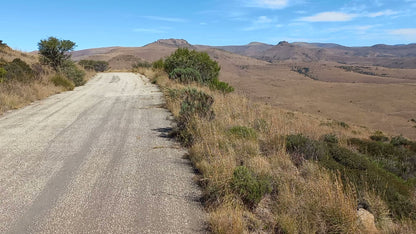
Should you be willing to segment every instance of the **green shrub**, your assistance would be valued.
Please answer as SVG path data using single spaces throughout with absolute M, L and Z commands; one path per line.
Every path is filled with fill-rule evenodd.
M 29 65 L 25 62 L 18 58 L 17 58 L 10 62 L 2 61 L 2 62 L 0 66 L 7 72 L 4 75 L 3 79 L 6 81 L 10 81 L 15 80 L 21 82 L 29 82 L 33 80 L 34 76 L 34 72 Z
M 247 139 L 257 139 L 257 134 L 255 130 L 249 127 L 243 126 L 234 126 L 229 129 L 228 128 L 228 133 L 238 138 Z
M 165 71 L 169 74 L 179 67 L 183 69 L 188 68 L 192 68 L 200 73 L 202 83 L 209 84 L 213 80 L 218 77 L 220 69 L 219 65 L 216 61 L 212 60 L 206 52 L 198 52 L 194 50 L 190 51 L 189 49 L 185 48 L 179 48 L 171 55 L 165 59 L 164 63 L 164 67 Z
M 157 69 L 163 69 L 164 67 L 164 61 L 163 59 L 159 59 L 159 60 L 153 62 L 152 64 L 152 68 Z
M 286 150 L 290 153 L 295 164 L 299 161 L 299 155 L 303 155 L 302 160 L 310 159 L 317 160 L 320 165 L 335 172 L 339 172 L 344 183 L 346 184 L 350 183 L 354 184 L 357 189 L 359 196 L 362 196 L 363 192 L 368 189 L 372 190 L 385 201 L 396 218 L 411 217 L 415 218 L 416 203 L 410 198 L 413 196 L 414 186 L 412 183 L 408 183 L 383 167 L 370 152 L 376 153 L 381 151 L 390 150 L 393 145 L 379 142 L 369 141 L 362 141 L 358 139 L 350 139 L 349 143 L 358 146 L 359 151 L 363 154 L 359 154 L 333 143 L 328 143 L 313 140 L 301 135 L 290 135 L 286 137 Z M 385 149 L 380 149 L 379 146 L 390 145 Z M 374 149 L 367 146 L 376 146 Z
M 407 143 L 411 141 L 404 141 L 402 137 L 396 137 L 392 139 L 391 143 L 386 143 L 377 141 L 363 140 L 355 138 L 349 139 L 348 143 L 358 148 L 358 152 L 365 154 L 374 161 L 380 166 L 386 170 L 406 180 L 416 178 L 416 152 L 412 151 L 401 144 Z
M 61 86 L 65 88 L 67 90 L 73 90 L 75 86 L 74 86 L 73 82 L 72 82 L 63 76 L 63 75 L 57 74 L 51 78 L 51 80 L 54 84 L 56 86 Z
M 383 132 L 379 131 L 376 131 L 372 136 L 371 134 L 370 139 L 374 141 L 385 142 L 389 140 L 389 138 L 384 135 Z
M 245 166 L 239 166 L 235 168 L 231 182 L 231 187 L 233 191 L 237 194 L 248 207 L 252 208 L 256 206 L 264 196 L 266 194 L 271 192 L 272 190 L 271 180 L 269 178 L 257 176 Z
M 65 61 L 61 69 L 62 73 L 77 86 L 81 86 L 85 84 L 85 79 L 84 81 L 85 73 L 85 72 L 77 67 L 75 63 L 69 60 Z
M 317 160 L 321 160 L 327 157 L 327 150 L 323 143 L 309 139 L 309 138 L 300 134 L 295 135 L 290 135 L 286 136 L 286 149 L 291 155 L 294 162 L 297 166 L 301 165 L 304 160 L 310 160 L 308 159 Z
M 200 73 L 196 70 L 192 68 L 176 68 L 169 74 L 169 78 L 175 80 L 179 81 L 183 83 L 187 83 L 196 82 L 201 83 L 202 81 L 202 79 Z
M 190 131 L 190 129 L 195 129 L 194 119 L 197 117 L 209 120 L 213 120 L 215 118 L 215 114 L 211 108 L 214 101 L 213 97 L 201 91 L 199 91 L 193 88 L 188 88 L 181 91 L 181 95 L 185 99 L 182 101 L 178 121 L 177 131 L 174 133 L 178 139 L 183 145 L 188 146 L 192 145 L 194 141 L 194 137 Z M 175 94 L 171 93 L 172 97 L 177 95 L 176 90 Z
M 412 142 L 401 135 L 399 136 L 392 137 L 390 143 L 394 146 L 408 146 L 412 145 Z
M 219 81 L 218 78 L 214 78 L 211 83 L 209 83 L 210 88 L 214 90 L 218 90 L 224 93 L 229 93 L 234 91 L 234 88 L 227 83 L 225 82 Z
M 80 65 L 85 69 L 88 70 L 92 70 L 96 72 L 103 72 L 109 69 L 109 64 L 107 61 L 89 60 L 81 60 L 77 63 Z
M 213 97 L 203 92 L 193 88 L 188 88 L 183 91 L 184 99 L 181 105 L 180 116 L 191 116 L 196 115 L 202 118 L 212 120 L 215 116 L 215 115 L 211 108 L 214 101 Z
M 336 135 L 334 134 L 327 134 L 322 137 L 322 138 L 324 142 L 337 144 L 338 143 L 338 139 Z

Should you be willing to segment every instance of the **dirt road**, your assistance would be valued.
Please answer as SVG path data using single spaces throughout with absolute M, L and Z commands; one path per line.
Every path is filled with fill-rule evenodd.
M 191 233 L 204 232 L 205 215 L 199 202 L 200 192 L 192 179 L 194 175 L 188 161 L 183 158 L 184 150 L 166 136 L 166 131 L 171 127 L 170 112 L 160 107 L 164 100 L 157 87 L 149 83 L 146 78 L 130 73 L 103 73 L 98 75 L 85 85 L 70 92 L 62 93 L 0 117 L 0 233 Z

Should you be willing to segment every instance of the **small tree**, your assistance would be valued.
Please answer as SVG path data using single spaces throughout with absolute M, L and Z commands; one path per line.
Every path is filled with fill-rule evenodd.
M 42 63 L 50 65 L 55 71 L 59 71 L 62 66 L 66 60 L 69 60 L 71 56 L 68 52 L 73 51 L 76 45 L 75 43 L 69 40 L 61 40 L 54 37 L 49 37 L 48 39 L 42 40 L 38 44 L 39 52 L 40 56 L 40 60 Z

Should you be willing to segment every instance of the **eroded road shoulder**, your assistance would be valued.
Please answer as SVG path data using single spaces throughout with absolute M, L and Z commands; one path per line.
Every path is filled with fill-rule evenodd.
M 169 112 L 161 107 L 163 103 L 162 95 L 156 86 L 149 83 L 146 78 L 130 73 L 103 73 L 98 75 L 84 86 L 73 91 L 59 94 L 25 108 L 12 112 L 0 117 L 0 233 L 192 233 L 205 232 L 205 214 L 199 201 L 201 192 L 192 179 L 194 175 L 188 161 L 182 157 L 186 153 L 175 142 L 165 137 L 166 132 L 172 125 Z

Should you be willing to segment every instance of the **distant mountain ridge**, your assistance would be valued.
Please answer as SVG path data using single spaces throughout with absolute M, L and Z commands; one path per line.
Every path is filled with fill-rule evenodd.
M 157 60 L 158 58 L 166 56 L 173 52 L 177 48 L 187 48 L 197 50 L 204 50 L 217 49 L 269 62 L 277 62 L 281 61 L 296 62 L 312 62 L 327 61 L 353 65 L 355 64 L 380 66 L 394 68 L 416 68 L 416 44 L 400 45 L 387 45 L 379 44 L 371 46 L 359 47 L 349 47 L 332 43 L 316 43 L 298 42 L 290 43 L 282 41 L 275 45 L 258 42 L 252 42 L 246 45 L 217 46 L 199 45 L 193 45 L 183 39 L 161 39 L 141 47 L 110 47 L 84 50 L 72 52 L 74 59 L 78 60 L 88 58 L 93 58 L 101 60 L 110 60 L 110 57 L 130 55 L 128 61 L 133 61 L 135 57 L 151 61 Z
M 290 43 L 283 41 L 275 45 L 254 42 L 247 45 L 237 46 L 215 46 L 215 48 L 271 62 L 278 61 L 310 62 L 327 61 L 332 61 L 340 63 L 353 64 L 357 63 L 369 65 L 375 65 L 396 68 L 416 68 L 416 44 L 400 45 L 385 45 L 381 44 L 364 47 L 349 47 L 331 43 L 314 43 L 298 42 Z

